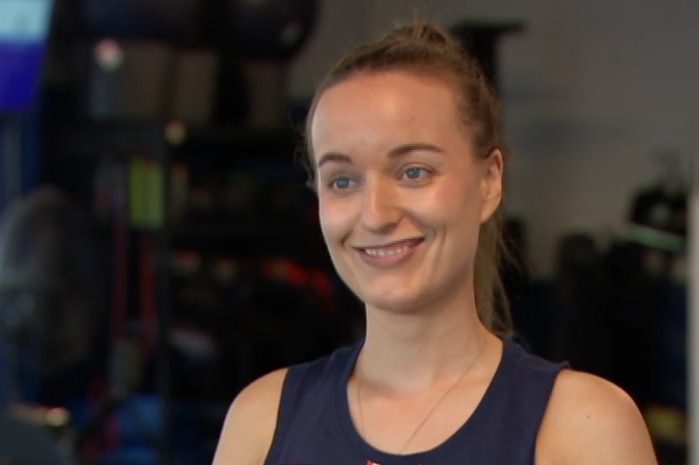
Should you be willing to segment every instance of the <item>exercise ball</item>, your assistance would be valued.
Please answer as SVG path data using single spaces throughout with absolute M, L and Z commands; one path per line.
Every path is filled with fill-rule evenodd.
M 104 311 L 101 298 L 100 268 L 97 261 L 98 247 L 92 235 L 87 219 L 61 192 L 51 187 L 42 187 L 13 202 L 0 219 L 0 349 L 1 358 L 10 354 L 12 363 L 20 363 L 22 367 L 37 374 L 55 373 L 92 355 L 94 338 Z
M 235 49 L 245 58 L 253 59 L 285 61 L 291 58 L 303 47 L 310 35 L 316 19 L 318 7 L 318 0 L 229 0 L 228 4 L 229 8 L 229 32 Z

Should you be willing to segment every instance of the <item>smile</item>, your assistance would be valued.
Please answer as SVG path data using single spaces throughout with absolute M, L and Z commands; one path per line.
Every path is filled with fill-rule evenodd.
M 392 256 L 406 251 L 411 247 L 406 245 L 398 248 L 389 249 L 381 248 L 367 248 L 363 249 L 366 254 L 373 256 L 377 256 L 381 257 L 386 256 Z
M 361 256 L 370 263 L 377 265 L 390 265 L 399 263 L 413 254 L 413 253 L 423 241 L 423 239 L 410 239 L 380 246 L 362 247 L 357 247 L 357 250 L 361 252 Z

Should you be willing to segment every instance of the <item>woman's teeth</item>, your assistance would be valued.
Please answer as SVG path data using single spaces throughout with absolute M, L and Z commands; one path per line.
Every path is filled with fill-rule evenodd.
M 380 256 L 378 257 L 392 256 L 406 251 L 411 247 L 407 246 L 403 246 L 396 248 L 389 249 L 381 248 L 368 248 L 364 249 L 367 254 L 371 256 Z

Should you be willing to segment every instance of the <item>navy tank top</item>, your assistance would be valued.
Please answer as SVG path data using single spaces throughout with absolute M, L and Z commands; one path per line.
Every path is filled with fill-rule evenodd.
M 405 455 L 388 454 L 372 447 L 359 435 L 351 419 L 347 396 L 347 384 L 363 343 L 338 350 L 326 357 L 313 362 L 291 367 L 286 376 L 281 397 L 277 427 L 265 465 L 534 465 L 536 437 L 557 375 L 567 364 L 554 364 L 530 354 L 515 342 L 505 338 L 502 358 L 491 382 L 475 411 L 456 433 L 440 445 L 429 451 Z

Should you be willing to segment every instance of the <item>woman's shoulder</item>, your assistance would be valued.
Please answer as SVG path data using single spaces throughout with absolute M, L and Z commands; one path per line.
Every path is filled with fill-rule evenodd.
M 213 464 L 238 463 L 244 465 L 261 465 L 264 461 L 272 443 L 277 426 L 280 408 L 285 391 L 292 390 L 296 391 L 301 390 L 312 394 L 318 385 L 328 383 L 338 371 L 345 368 L 351 361 L 357 346 L 339 348 L 330 354 L 312 361 L 273 371 L 257 379 L 241 390 L 232 403 L 228 411 L 220 437 Z
M 632 398 L 622 389 L 610 382 L 594 375 L 565 368 L 557 376 L 540 431 L 537 443 L 537 463 L 548 465 L 606 465 L 633 463 L 640 465 L 653 465 L 657 464 L 649 433 L 642 415 Z
M 277 422 L 278 410 L 284 383 L 289 369 L 285 368 L 271 372 L 254 381 L 243 389 L 236 397 L 229 408 L 220 436 L 213 463 L 215 465 L 233 463 L 238 463 L 242 465 L 261 465 L 264 461 L 272 441 Z

